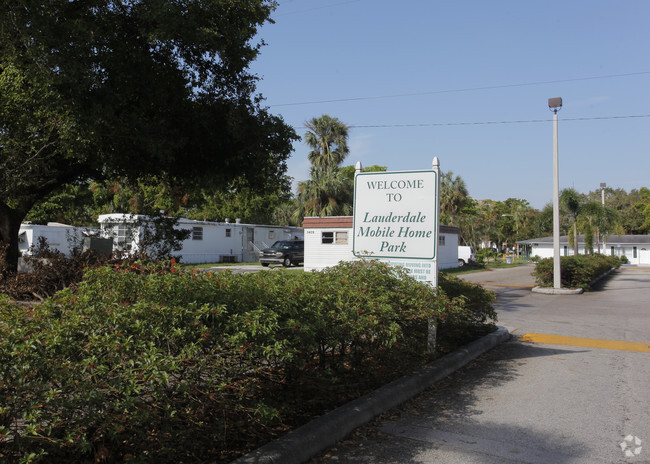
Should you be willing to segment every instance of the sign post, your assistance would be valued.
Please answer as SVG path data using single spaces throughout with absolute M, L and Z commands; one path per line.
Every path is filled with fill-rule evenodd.
M 438 246 L 440 193 L 440 170 L 439 161 L 436 156 L 433 161 L 431 170 L 383 172 L 361 172 L 361 163 L 357 163 L 354 183 L 353 252 L 355 256 L 372 258 L 397 266 L 404 267 L 412 277 L 436 287 L 438 282 Z M 436 326 L 434 320 L 429 320 L 428 348 L 430 352 L 435 351 L 436 337 Z

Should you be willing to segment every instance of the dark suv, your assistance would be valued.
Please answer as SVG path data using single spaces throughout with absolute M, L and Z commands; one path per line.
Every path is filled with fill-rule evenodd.
M 260 262 L 264 267 L 269 266 L 269 264 L 281 264 L 286 267 L 293 265 L 297 265 L 304 261 L 304 240 L 282 240 L 280 241 L 276 241 L 272 246 L 261 251 L 260 258 Z

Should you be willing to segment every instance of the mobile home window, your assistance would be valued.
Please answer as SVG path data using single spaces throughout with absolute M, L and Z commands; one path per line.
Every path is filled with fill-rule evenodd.
M 130 249 L 132 238 L 132 231 L 130 226 L 125 224 L 120 224 L 116 226 L 117 232 L 116 243 L 118 248 L 122 250 Z
M 226 230 L 225 228 L 225 236 L 227 237 L 231 237 L 231 229 L 227 228 Z
M 614 256 L 615 254 L 615 249 L 613 245 L 611 248 L 611 255 Z
M 268 233 L 268 238 L 270 239 L 274 239 L 275 237 L 275 231 L 271 230 Z
M 637 254 L 637 247 L 633 247 L 633 258 L 637 258 L 638 257 Z
M 441 246 L 445 246 L 445 236 L 443 235 L 439 235 L 438 240 L 438 245 Z
M 568 256 L 568 248 L 569 247 L 565 246 L 563 247 L 564 255 L 564 256 Z
M 192 232 L 192 240 L 203 240 L 203 228 L 201 227 L 193 227 Z
M 348 231 L 343 231 L 339 232 L 321 232 L 321 244 L 348 244 Z
M 334 232 L 322 232 L 322 236 L 321 243 L 324 244 L 330 244 L 334 243 Z

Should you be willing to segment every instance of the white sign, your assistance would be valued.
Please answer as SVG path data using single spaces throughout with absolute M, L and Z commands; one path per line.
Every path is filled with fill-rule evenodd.
M 379 172 L 356 173 L 355 186 L 353 236 L 353 251 L 356 256 L 364 256 L 374 258 L 386 258 L 390 261 L 397 260 L 433 260 L 437 258 L 438 214 L 438 174 L 433 170 L 421 171 Z

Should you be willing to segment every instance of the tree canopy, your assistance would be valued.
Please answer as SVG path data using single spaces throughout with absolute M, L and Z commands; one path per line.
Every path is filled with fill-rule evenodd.
M 354 193 L 354 170 L 351 178 L 347 170 L 342 170 L 340 166 L 342 162 L 349 153 L 348 142 L 348 126 L 337 118 L 325 114 L 317 118 L 313 118 L 305 123 L 308 130 L 305 135 L 305 143 L 313 150 L 307 155 L 312 166 L 310 172 L 310 179 L 299 182 L 298 186 L 294 212 L 292 218 L 294 223 L 302 223 L 303 218 L 307 216 L 335 216 L 352 214 Z
M 325 171 L 331 168 L 338 168 L 342 162 L 349 153 L 348 142 L 348 137 L 349 127 L 339 120 L 338 118 L 327 115 L 323 115 L 317 118 L 313 118 L 305 123 L 308 130 L 305 136 L 305 142 L 313 150 L 308 154 L 308 158 L 314 168 Z
M 282 181 L 295 132 L 279 118 L 268 113 L 255 91 L 257 78 L 248 71 L 249 64 L 258 55 L 261 43 L 253 43 L 258 27 L 268 21 L 276 3 L 262 0 L 192 0 L 184 2 L 169 0 L 146 1 L 130 0 L 49 1 L 19 0 L 1 3 L 0 24 L 0 242 L 10 245 L 7 257 L 10 263 L 17 261 L 17 235 L 20 223 L 33 205 L 66 184 L 123 176 L 132 180 L 144 174 L 164 177 L 175 183 L 189 182 L 195 186 L 206 180 L 213 185 L 241 178 L 252 188 L 268 184 L 269 180 Z

